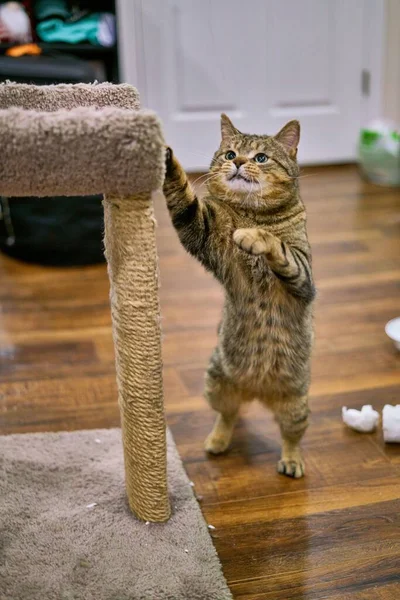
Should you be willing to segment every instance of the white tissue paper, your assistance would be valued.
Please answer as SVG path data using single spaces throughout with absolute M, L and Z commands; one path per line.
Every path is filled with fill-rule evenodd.
M 385 405 L 383 409 L 382 418 L 383 430 L 384 442 L 394 442 L 400 443 L 400 405 L 392 406 L 394 405 Z
M 377 427 L 379 420 L 379 413 L 373 409 L 372 405 L 364 405 L 360 411 L 355 409 L 349 409 L 346 407 L 342 407 L 342 417 L 345 424 L 356 431 L 363 432 L 372 432 Z

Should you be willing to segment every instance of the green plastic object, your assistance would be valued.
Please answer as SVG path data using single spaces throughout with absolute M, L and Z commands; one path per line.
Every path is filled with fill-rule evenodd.
M 361 130 L 359 138 L 358 151 L 360 167 L 365 177 L 377 184 L 391 186 L 400 186 L 400 133 L 394 129 L 393 125 L 382 121 L 377 121 L 366 128 Z

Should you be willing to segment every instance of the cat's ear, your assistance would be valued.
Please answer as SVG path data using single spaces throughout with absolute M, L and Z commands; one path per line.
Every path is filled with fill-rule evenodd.
M 235 136 L 235 135 L 239 133 L 239 130 L 235 128 L 235 127 L 231 121 L 226 114 L 222 113 L 221 116 L 221 136 L 223 141 L 228 140 Z
M 295 158 L 297 153 L 297 148 L 299 143 L 300 137 L 300 123 L 296 120 L 291 120 L 275 135 L 275 139 L 281 143 L 285 148 L 289 155 Z

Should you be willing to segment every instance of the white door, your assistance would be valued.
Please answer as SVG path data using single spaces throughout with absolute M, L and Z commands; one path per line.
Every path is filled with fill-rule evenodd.
M 134 11 L 135 26 L 130 29 L 135 38 L 136 67 L 134 84 L 141 90 L 145 106 L 156 110 L 163 120 L 166 138 L 186 168 L 194 171 L 207 167 L 219 141 L 219 120 L 221 112 L 226 112 L 238 128 L 245 132 L 274 134 L 287 121 L 293 118 L 300 119 L 302 130 L 299 157 L 302 163 L 324 163 L 351 160 L 356 156 L 357 135 L 365 114 L 361 81 L 366 58 L 370 54 L 364 43 L 367 17 L 373 4 L 375 12 L 381 0 L 346 0 L 135 0 Z M 374 54 L 379 53 L 383 18 L 367 30 L 374 33 Z

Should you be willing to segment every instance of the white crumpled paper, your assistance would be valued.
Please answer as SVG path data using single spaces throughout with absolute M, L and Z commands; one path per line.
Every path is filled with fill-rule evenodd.
M 383 430 L 384 442 L 391 442 L 400 443 L 400 405 L 385 405 L 383 409 L 382 418 Z
M 364 405 L 361 410 L 353 409 L 349 409 L 346 407 L 342 407 L 342 417 L 345 424 L 349 427 L 360 432 L 371 432 L 375 430 L 379 421 L 379 413 L 373 409 L 372 405 Z

